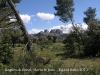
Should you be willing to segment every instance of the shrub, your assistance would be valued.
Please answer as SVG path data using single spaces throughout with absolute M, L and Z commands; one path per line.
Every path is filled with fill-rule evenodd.
M 11 60 L 13 57 L 13 53 L 11 48 L 7 45 L 4 45 L 0 46 L 0 62 L 4 64 L 9 64 Z

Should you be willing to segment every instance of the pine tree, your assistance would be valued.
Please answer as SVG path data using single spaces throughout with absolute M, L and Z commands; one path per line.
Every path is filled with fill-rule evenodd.
M 84 17 L 83 21 L 87 24 L 90 20 L 94 20 L 96 16 L 96 8 L 89 7 L 84 13 L 86 16 L 87 17 Z
M 55 16 L 59 16 L 61 21 L 65 23 L 71 21 L 73 25 L 73 17 L 74 7 L 73 9 L 74 4 L 73 0 L 56 0 L 56 4 L 58 5 L 54 6 L 54 7 L 57 12 L 53 14 L 55 14 Z

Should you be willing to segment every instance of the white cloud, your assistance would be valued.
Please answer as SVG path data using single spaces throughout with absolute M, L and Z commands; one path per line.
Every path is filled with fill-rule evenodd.
M 47 30 L 51 31 L 53 29 L 59 29 L 63 30 L 63 33 L 69 33 L 72 27 L 72 24 L 68 24 L 66 25 L 62 25 L 54 26 Z M 45 31 L 41 29 L 32 29 L 28 31 L 30 35 L 31 34 L 35 34 L 41 31 Z M 87 28 L 89 26 L 83 23 L 82 25 L 81 23 L 81 26 L 85 31 Z M 78 23 L 78 25 L 79 25 L 79 24 Z
M 37 16 L 42 19 L 45 20 L 50 20 L 54 19 L 54 14 L 46 13 L 39 13 L 41 12 L 37 13 Z
M 14 16 L 9 16 L 10 20 L 9 22 L 16 22 L 18 20 L 14 18 L 16 17 Z
M 68 33 L 70 29 L 72 26 L 73 25 L 69 24 L 67 25 L 63 25 L 53 26 L 51 29 L 50 27 L 50 31 L 52 29 L 59 29 L 63 30 L 64 33 Z
M 20 14 L 20 16 L 24 23 L 30 23 L 31 18 L 36 16 L 34 15 L 22 14 Z M 14 22 L 18 20 L 17 19 L 10 19 L 10 22 Z M 11 17 L 10 15 L 9 18 L 13 18 L 13 16 Z M 36 19 L 32 19 L 35 21 L 36 21 Z
M 68 24 L 66 25 L 61 25 L 55 26 L 51 28 L 50 27 L 50 31 L 52 29 L 59 29 L 63 30 L 63 33 L 69 33 L 72 27 L 72 24 Z M 83 23 L 84 24 L 81 24 L 82 27 L 85 31 L 87 28 L 89 26 Z
M 41 31 L 45 31 L 41 29 L 32 29 L 27 32 L 30 34 L 35 34 L 40 32 Z
M 27 14 L 20 14 L 20 16 L 24 23 L 28 23 L 31 19 L 31 16 Z
M 18 20 L 14 19 L 10 19 L 10 22 L 16 22 Z
M 84 23 L 82 24 L 82 28 L 86 30 L 88 27 L 88 25 Z

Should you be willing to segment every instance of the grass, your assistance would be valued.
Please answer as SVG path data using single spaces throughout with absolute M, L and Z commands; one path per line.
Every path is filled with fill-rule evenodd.
M 100 65 L 99 61 L 100 63 L 100 58 L 90 58 L 92 59 L 88 58 L 79 59 L 77 58 L 67 58 L 63 59 L 62 55 L 60 55 L 64 53 L 63 48 L 64 45 L 61 43 L 55 43 L 49 46 L 47 47 L 49 48 L 44 48 L 44 49 L 41 53 L 42 55 L 46 55 L 47 56 L 51 55 L 51 58 L 53 58 L 51 62 L 51 64 L 56 65 L 54 68 L 56 67 L 59 68 L 61 67 L 63 69 L 69 69 L 67 68 L 71 69 L 75 69 L 73 68 L 78 69 L 78 71 L 77 69 L 78 73 L 83 73 L 84 74 L 83 72 L 87 72 L 85 74 L 96 75 L 100 75 Z M 69 73 L 66 71 L 65 72 L 67 73 L 71 75 L 73 72 L 74 71 L 70 71 L 70 73 Z M 58 61 L 59 62 L 63 63 L 59 65 L 59 63 L 57 66 Z
M 100 58 L 90 58 L 92 59 L 88 58 L 81 59 L 73 58 L 67 58 L 63 59 L 62 55 L 60 55 L 64 53 L 63 48 L 64 44 L 60 43 L 55 43 L 51 45 L 47 45 L 45 46 L 44 44 L 42 51 L 41 48 L 43 46 L 35 44 L 34 44 L 36 51 L 37 49 L 38 55 L 38 56 L 42 57 L 51 58 L 51 60 L 50 64 L 43 66 L 43 68 L 56 69 L 56 71 L 51 72 L 53 71 L 45 72 L 41 73 L 41 75 L 100 75 Z M 9 65 L 13 64 L 11 65 L 15 66 L 13 65 L 18 65 L 18 62 L 19 56 L 23 56 L 24 51 L 22 50 L 24 45 L 19 46 L 21 47 L 17 47 L 13 48 L 14 52 L 14 59 L 13 63 L 16 63 L 14 64 L 10 63 L 12 64 Z M 17 75 L 17 74 L 18 73 L 14 74 Z M 19 75 L 21 75 L 20 73 Z M 74 71 L 75 70 L 77 71 Z
M 100 59 L 100 58 L 95 58 L 95 60 L 89 59 L 74 59 L 70 58 L 72 59 L 69 58 L 65 60 L 61 60 L 64 62 L 63 67 L 68 67 L 77 68 L 81 68 L 81 67 L 85 68 L 89 70 L 93 70 L 93 68 L 95 68 L 99 69 L 100 67 L 100 63 L 99 65 Z M 97 63 L 97 61 L 98 61 L 98 62 Z

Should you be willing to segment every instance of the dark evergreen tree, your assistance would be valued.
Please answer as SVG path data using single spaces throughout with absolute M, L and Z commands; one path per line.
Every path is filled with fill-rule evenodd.
M 99 56 L 100 54 L 100 22 L 99 24 L 98 20 L 91 20 L 93 21 L 89 21 L 88 24 L 88 28 L 87 33 L 86 42 L 84 48 L 85 57 L 86 56 L 94 56 L 92 57 Z
M 56 6 L 54 6 L 54 7 L 57 12 L 53 14 L 55 14 L 55 16 L 59 16 L 61 21 L 65 23 L 71 21 L 73 24 L 73 17 L 74 7 L 73 9 L 74 4 L 73 0 L 56 0 Z
M 96 8 L 89 7 L 84 13 L 86 16 L 87 17 L 84 17 L 83 21 L 87 24 L 90 20 L 94 20 L 96 16 Z
M 11 48 L 7 45 L 3 45 L 1 46 L 0 44 L 0 63 L 7 64 L 9 64 L 13 57 L 13 52 Z

